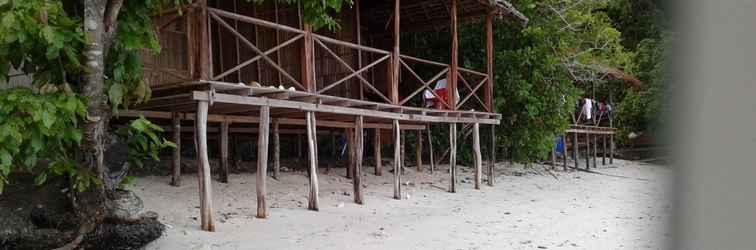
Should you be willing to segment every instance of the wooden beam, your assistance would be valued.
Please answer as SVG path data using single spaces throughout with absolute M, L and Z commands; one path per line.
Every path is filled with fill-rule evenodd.
M 228 136 L 229 130 L 229 122 L 222 122 L 220 125 L 220 130 L 219 145 L 221 158 L 220 161 L 220 170 L 219 181 L 223 183 L 228 183 L 229 163 L 229 134 Z
M 480 190 L 481 183 L 482 179 L 482 161 L 483 161 L 481 152 L 480 141 L 480 126 L 477 122 L 473 126 L 473 147 L 474 169 L 475 172 L 474 177 L 474 189 Z
M 615 136 L 611 135 L 609 137 L 610 144 L 609 155 L 609 164 L 612 165 L 613 163 L 614 158 L 614 154 L 615 146 L 613 138 Z
M 487 73 L 488 77 L 487 81 L 487 85 L 485 89 L 485 104 L 489 112 L 493 112 L 493 88 L 494 78 L 493 45 L 493 12 L 489 12 L 485 17 L 486 41 L 486 50 L 487 54 L 486 57 Z
M 456 97 L 457 93 L 458 67 L 458 22 L 457 18 L 458 6 L 458 0 L 451 0 L 451 8 L 450 12 L 451 20 L 451 39 L 452 43 L 451 48 L 451 58 L 450 66 L 449 81 L 447 91 L 449 103 L 451 107 L 455 110 L 457 109 L 457 101 Z
M 258 142 L 256 183 L 257 191 L 257 218 L 267 218 L 267 213 L 266 196 L 267 192 L 266 187 L 266 183 L 268 160 L 269 131 L 270 121 L 270 106 L 261 106 L 259 114 L 260 120 L 259 127 Z
M 309 150 L 308 149 L 309 159 L 309 174 L 310 190 L 308 198 L 308 209 L 310 210 L 319 211 L 319 196 L 317 173 L 318 164 L 317 159 L 317 150 L 316 127 L 315 113 L 309 110 L 306 115 L 308 134 L 307 142 Z
M 380 128 L 375 128 L 374 130 L 373 147 L 374 151 L 375 169 L 375 175 L 378 176 L 382 176 L 383 166 L 382 168 L 381 143 L 381 133 Z
M 422 130 L 417 130 L 416 133 L 416 148 L 415 146 L 416 152 L 416 167 L 417 172 L 421 172 L 423 171 L 422 158 L 422 151 L 423 139 Z
M 181 128 L 180 119 L 178 113 L 173 113 L 172 116 L 173 116 L 172 125 L 174 129 L 172 133 L 172 139 L 176 147 L 172 151 L 172 176 L 171 185 L 175 186 L 177 187 L 181 185 L 181 132 L 180 134 Z
M 361 0 L 354 0 L 354 9 L 355 11 L 354 16 L 355 40 L 356 44 L 360 46 L 362 45 L 361 24 L 360 1 Z M 362 68 L 363 62 L 362 51 L 357 49 L 357 68 Z M 359 99 L 364 101 L 364 88 L 362 84 L 360 84 L 358 89 L 359 93 Z
M 606 136 L 601 136 L 603 142 L 602 145 L 602 165 L 606 165 L 606 161 L 607 147 L 607 140 Z
M 280 171 L 280 136 L 279 123 L 276 119 L 273 122 L 273 133 L 274 155 L 274 159 L 273 157 L 274 162 L 273 169 L 274 167 L 273 175 L 272 177 L 277 180 L 279 179 Z
M 393 168 L 394 174 L 394 199 L 398 200 L 402 200 L 401 189 L 401 151 L 400 140 L 401 132 L 399 122 L 398 120 L 394 120 L 393 123 L 393 130 L 392 128 L 393 133 L 394 151 L 394 164 Z
M 585 134 L 586 144 L 586 156 L 585 160 L 586 165 L 586 169 L 590 169 L 591 151 L 591 149 L 590 134 L 588 133 Z
M 309 24 L 303 23 L 304 27 L 305 34 L 303 42 L 303 46 L 300 59 L 301 59 L 301 72 L 302 84 L 307 92 L 313 93 L 317 92 L 315 84 L 314 67 L 314 45 L 312 28 Z
M 572 152 L 575 165 L 575 168 L 578 168 L 579 164 L 579 144 L 578 137 L 577 133 L 572 133 L 572 140 L 573 152 Z
M 449 190 L 450 193 L 456 193 L 456 159 L 457 137 L 457 130 L 456 123 L 449 123 L 449 139 L 450 147 L 449 166 L 450 170 L 449 171 L 450 175 Z
M 594 135 L 592 136 L 593 138 L 592 161 L 594 169 L 595 168 L 597 168 L 597 159 L 598 139 L 598 135 Z
M 567 160 L 568 162 L 567 149 L 567 134 L 563 134 L 562 141 L 563 145 L 562 149 L 563 163 L 563 170 L 566 171 L 568 170 L 568 165 Z
M 197 112 L 195 138 L 198 161 L 197 167 L 198 167 L 199 192 L 200 196 L 200 211 L 201 229 L 205 231 L 215 231 L 213 220 L 212 218 L 213 214 L 212 200 L 211 179 L 210 166 L 208 157 L 207 142 L 207 132 L 206 134 L 207 124 L 208 102 L 200 101 L 198 104 Z
M 354 159 L 353 181 L 354 195 L 355 203 L 360 204 L 364 204 L 363 198 L 363 194 L 361 184 L 363 156 L 363 150 L 364 146 L 363 137 L 364 131 L 363 127 L 364 120 L 362 116 L 357 116 L 355 121 L 354 144 Z

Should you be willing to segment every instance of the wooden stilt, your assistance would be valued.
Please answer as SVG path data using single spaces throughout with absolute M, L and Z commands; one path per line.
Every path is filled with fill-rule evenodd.
M 423 143 L 422 130 L 418 130 L 417 132 L 416 130 L 416 168 L 417 172 L 421 172 L 423 171 L 422 158 L 422 147 Z
M 449 192 L 454 193 L 456 192 L 456 157 L 457 135 L 457 130 L 456 123 L 450 123 L 449 126 L 450 127 L 449 134 L 450 151 L 449 160 L 449 169 L 450 177 L 449 188 Z
M 308 199 L 308 209 L 310 210 L 319 211 L 318 183 L 317 174 L 317 161 L 316 126 L 315 114 L 311 111 L 306 112 L 307 128 L 307 140 L 309 151 L 308 150 L 309 157 L 310 187 L 310 191 Z
M 274 152 L 274 156 L 273 161 L 274 159 L 273 169 L 274 167 L 273 175 L 272 177 L 277 180 L 278 180 L 280 173 L 280 137 L 279 124 L 278 120 L 274 120 L 273 123 L 273 136 Z
M 359 204 L 363 204 L 363 195 L 362 191 L 361 182 L 362 173 L 363 149 L 364 147 L 363 142 L 364 124 L 364 120 L 362 116 L 357 116 L 355 121 L 354 144 L 354 157 L 355 161 L 353 175 L 353 179 L 354 195 L 355 203 Z
M 201 229 L 205 231 L 215 231 L 214 225 L 212 217 L 213 213 L 212 201 L 211 178 L 210 167 L 207 146 L 207 128 L 208 106 L 208 102 L 204 101 L 199 101 L 198 104 L 195 130 L 197 157 L 198 155 L 198 176 L 200 192 L 200 211 Z
M 475 172 L 474 177 L 474 188 L 479 190 L 481 185 L 482 177 L 482 157 L 480 145 L 480 126 L 478 122 L 473 125 L 473 147 L 474 169 Z
M 375 175 L 378 176 L 382 176 L 382 169 L 381 148 L 380 129 L 376 128 L 375 130 L 374 128 L 374 137 L 373 144 L 375 163 Z
M 490 129 L 491 133 L 490 144 L 490 150 L 489 155 L 488 170 L 487 175 L 488 173 L 488 185 L 490 186 L 494 186 L 495 180 L 495 175 L 496 153 L 496 148 L 495 125 L 492 124 Z
M 266 182 L 268 162 L 269 129 L 270 123 L 270 106 L 261 106 L 259 113 L 260 118 L 258 140 L 257 165 L 256 181 L 257 193 L 257 218 L 267 218 L 267 213 L 266 196 L 267 192 L 266 187 Z
M 568 170 L 567 149 L 567 134 L 565 133 L 562 138 L 563 147 L 562 148 L 563 164 L 563 170 L 566 171 Z
M 557 163 L 556 156 L 556 148 L 554 147 L 550 153 L 550 158 L 551 158 L 550 162 L 551 166 L 552 169 L 556 169 L 556 161 Z
M 334 131 L 335 130 L 329 130 L 329 133 L 331 140 L 330 139 L 331 145 L 331 152 L 334 159 L 338 158 L 339 153 L 337 147 L 337 137 Z
M 603 135 L 601 136 L 602 140 L 602 154 L 601 152 L 602 158 L 602 165 L 606 165 L 607 146 L 607 139 L 605 135 Z
M 406 166 L 406 153 L 405 149 L 406 149 L 405 145 L 406 137 L 404 133 L 401 133 L 400 140 L 400 144 L 401 156 L 400 154 L 401 162 L 400 164 L 401 168 L 402 174 L 404 173 Z
M 592 158 L 592 163 L 594 168 L 597 168 L 597 157 L 598 141 L 598 135 L 592 135 L 593 139 Z
M 394 199 L 401 200 L 401 163 L 402 165 L 401 156 L 401 148 L 400 144 L 401 137 L 401 133 L 398 120 L 393 120 L 393 125 L 392 132 L 393 130 L 394 152 L 394 169 L 393 167 L 394 175 Z
M 229 130 L 229 123 L 223 121 L 220 125 L 220 135 L 219 139 L 220 147 L 220 173 L 219 178 L 220 182 L 224 183 L 228 183 L 229 163 L 229 134 L 228 136 Z
M 613 139 L 614 135 L 610 135 L 609 140 L 610 145 L 609 154 L 609 163 L 610 165 L 613 164 L 614 156 L 614 152 L 615 146 L 614 141 Z
M 347 157 L 346 172 L 346 176 L 344 176 L 348 179 L 352 179 L 353 175 L 353 171 L 355 163 L 354 152 L 354 144 L 355 140 L 354 135 L 354 130 L 350 128 L 345 129 L 347 141 Z
M 430 170 L 431 174 L 433 174 L 435 170 L 435 164 L 433 147 L 431 130 L 430 123 L 427 125 L 426 133 L 427 133 L 429 149 L 429 156 Z
M 172 126 L 173 124 L 172 139 L 176 147 L 172 151 L 172 174 L 171 185 L 175 186 L 177 187 L 181 185 L 181 128 L 179 114 L 177 113 L 172 113 L 173 119 Z
M 585 135 L 586 141 L 586 154 L 585 161 L 586 169 L 590 169 L 591 151 L 591 147 L 590 136 L 587 132 Z
M 299 159 L 301 159 L 303 158 L 302 147 L 302 136 L 301 134 L 297 134 L 297 155 Z
M 575 165 L 575 169 L 579 167 L 579 147 L 578 134 L 576 133 L 572 133 L 572 139 L 573 153 L 573 157 Z

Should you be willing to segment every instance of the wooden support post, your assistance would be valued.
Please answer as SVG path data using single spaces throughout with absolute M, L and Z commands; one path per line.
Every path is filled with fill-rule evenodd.
M 195 135 L 196 139 L 195 141 L 198 159 L 198 175 L 200 199 L 200 211 L 201 229 L 205 231 L 215 231 L 213 220 L 212 218 L 213 214 L 212 200 L 211 179 L 210 167 L 207 146 L 207 129 L 208 107 L 208 101 L 199 101 L 196 116 Z
M 458 64 L 458 16 L 457 18 L 458 10 L 458 0 L 451 0 L 451 7 L 450 11 L 451 21 L 450 27 L 451 33 L 451 60 L 450 64 L 449 79 L 447 91 L 449 103 L 453 110 L 457 110 L 457 98 Z
M 423 171 L 422 158 L 422 147 L 423 143 L 422 130 L 418 130 L 417 132 L 416 130 L 416 168 L 417 172 L 421 172 Z
M 310 25 L 303 22 L 303 28 L 305 32 L 303 43 L 303 47 L 301 51 L 301 75 L 302 85 L 306 88 L 305 91 L 312 93 L 317 92 L 315 84 L 314 67 L 314 44 L 312 28 Z
M 258 141 L 257 164 L 256 182 L 257 192 L 257 218 L 267 218 L 266 192 L 267 194 L 266 183 L 268 160 L 269 131 L 270 121 L 270 106 L 260 106 L 259 116 L 260 120 L 259 125 Z
M 479 190 L 481 185 L 482 175 L 482 157 L 480 143 L 480 127 L 479 123 L 474 123 L 473 128 L 473 147 L 474 169 L 475 172 L 474 177 L 474 188 Z
M 487 68 L 487 74 L 488 76 L 487 85 L 485 89 L 485 103 L 487 107 L 489 112 L 493 112 L 493 87 L 494 75 L 493 70 L 494 66 L 493 59 L 493 22 L 494 12 L 488 12 L 485 18 L 486 38 L 486 50 L 487 54 L 486 58 Z
M 354 130 L 351 128 L 346 128 L 345 131 L 347 142 L 347 157 L 346 172 L 346 176 L 344 176 L 348 179 L 352 179 L 353 175 L 353 171 L 355 163 L 354 151 L 354 144 L 355 140 L 354 135 Z
M 497 125 L 492 124 L 490 130 L 491 134 L 490 143 L 490 150 L 489 155 L 488 170 L 487 175 L 488 173 L 488 185 L 490 186 L 494 186 L 495 180 L 495 175 L 496 153 L 496 145 L 495 126 Z
M 220 125 L 220 135 L 219 139 L 220 147 L 220 173 L 219 178 L 220 182 L 224 183 L 228 183 L 229 163 L 229 134 L 228 136 L 229 130 L 229 122 L 222 122 Z
M 551 166 L 552 169 L 556 169 L 556 161 L 557 163 L 556 156 L 556 148 L 554 147 L 550 153 L 550 158 L 551 158 L 550 162 Z
M 450 177 L 449 188 L 449 192 L 454 193 L 456 192 L 456 158 L 457 136 L 457 130 L 456 123 L 450 123 L 449 126 L 450 130 L 449 131 L 450 155 L 449 156 L 449 169 Z
M 393 167 L 394 175 L 394 199 L 401 200 L 401 156 L 401 150 L 400 141 L 401 133 L 398 120 L 393 120 L 393 127 L 392 127 L 394 146 L 394 169 Z
M 199 27 L 199 65 L 200 79 L 205 80 L 212 80 L 212 75 L 211 70 L 212 63 L 211 44 L 209 30 L 209 22 L 207 10 L 207 0 L 198 0 L 199 18 L 198 17 Z
M 364 118 L 361 116 L 357 116 L 355 121 L 354 144 L 354 157 L 355 161 L 353 175 L 353 179 L 354 195 L 355 203 L 359 204 L 363 204 L 363 196 L 361 184 L 363 155 L 363 150 L 364 146 L 363 142 L 364 124 Z
M 585 135 L 586 141 L 586 155 L 585 159 L 586 169 L 590 169 L 591 151 L 591 145 L 590 138 L 590 134 L 586 133 Z
M 307 128 L 307 137 L 309 160 L 310 191 L 308 199 L 308 209 L 310 210 L 319 211 L 319 206 L 317 170 L 317 152 L 316 125 L 315 114 L 311 111 L 306 112 Z
M 592 159 L 593 167 L 596 168 L 597 168 L 597 158 L 598 140 L 598 135 L 593 135 L 593 144 L 592 155 Z
M 303 158 L 302 147 L 302 134 L 297 134 L 297 155 L 299 159 L 301 159 Z
M 378 176 L 382 176 L 382 167 L 381 144 L 380 133 L 381 133 L 379 128 L 375 128 L 377 129 L 374 129 L 374 135 L 373 144 L 375 163 L 375 175 Z
M 178 113 L 173 113 L 172 115 L 173 119 L 172 124 L 173 125 L 172 138 L 173 141 L 176 146 L 172 151 L 172 176 L 171 185 L 175 186 L 177 187 L 181 185 L 181 131 L 180 118 Z
M 602 154 L 601 152 L 602 158 L 602 165 L 606 165 L 607 146 L 607 140 L 606 135 L 603 135 L 601 136 L 602 140 Z
M 273 123 L 273 137 L 274 151 L 274 155 L 273 162 L 274 160 L 273 169 L 274 167 L 273 175 L 272 177 L 277 180 L 279 179 L 280 171 L 280 137 L 279 124 L 278 120 L 274 120 Z
M 576 133 L 572 133 L 573 137 L 572 136 L 573 153 L 573 157 L 575 165 L 575 169 L 579 167 L 579 147 L 578 134 Z
M 402 174 L 404 173 L 406 166 L 406 153 L 405 148 L 406 150 L 405 144 L 406 138 L 406 134 L 402 133 L 401 134 L 400 140 L 401 160 L 401 165 L 400 163 Z
M 431 126 L 429 122 L 427 125 L 426 133 L 427 133 L 429 148 L 429 157 L 430 169 L 430 173 L 433 174 L 435 170 L 435 163 L 434 156 L 433 143 L 432 139 Z
M 614 141 L 613 139 L 614 135 L 610 135 L 609 140 L 610 145 L 609 154 L 609 163 L 610 165 L 613 164 L 614 156 L 614 152 L 615 146 Z
M 389 83 L 389 97 L 393 104 L 398 105 L 400 100 L 398 92 L 399 90 L 399 73 L 401 68 L 400 61 L 400 5 L 400 0 L 394 0 L 393 23 L 393 36 L 394 40 L 393 49 L 390 66 L 391 68 L 390 75 L 391 79 Z
M 563 164 L 563 170 L 566 171 L 568 170 L 567 149 L 567 134 L 565 133 L 562 138 L 563 147 L 562 148 Z

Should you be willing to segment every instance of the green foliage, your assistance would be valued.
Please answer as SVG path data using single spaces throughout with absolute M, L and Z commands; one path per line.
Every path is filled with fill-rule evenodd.
M 276 1 L 289 4 L 298 4 L 302 7 L 304 20 L 308 23 L 312 25 L 315 30 L 322 28 L 326 28 L 333 31 L 340 28 L 339 21 L 331 15 L 334 13 L 339 13 L 345 4 L 351 6 L 353 2 L 350 0 L 251 0 L 256 3 L 261 3 L 267 1 Z
M 79 55 L 84 43 L 84 37 L 79 18 L 73 17 L 65 13 L 62 1 L 32 0 L 0 0 L 0 82 L 7 80 L 11 67 L 33 75 L 36 83 L 64 83 L 67 74 L 79 74 L 83 69 L 79 60 Z
M 85 118 L 86 112 L 84 102 L 77 95 L 55 94 L 38 94 L 26 89 L 15 89 L 0 92 L 0 193 L 8 180 L 8 176 L 11 172 L 18 171 L 35 172 L 40 174 L 35 180 L 35 184 L 43 184 L 47 178 L 48 174 L 61 175 L 67 175 L 75 179 L 74 184 L 76 188 L 85 189 L 93 182 L 93 175 L 85 168 L 78 168 L 76 163 L 72 160 L 74 152 L 82 138 L 82 133 L 78 127 L 80 120 Z M 40 159 L 45 159 L 49 162 L 45 169 L 35 169 Z
M 166 148 L 176 148 L 175 144 L 159 136 L 158 133 L 162 133 L 163 129 L 159 126 L 152 123 L 143 117 L 131 121 L 127 127 L 123 127 L 117 130 L 116 133 L 129 147 L 129 162 L 131 166 L 143 167 L 142 159 L 151 159 L 155 161 L 159 161 L 159 155 L 160 151 Z

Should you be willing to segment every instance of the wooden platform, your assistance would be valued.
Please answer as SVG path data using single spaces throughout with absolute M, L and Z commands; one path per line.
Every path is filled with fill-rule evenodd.
M 350 126 L 353 122 L 355 116 L 363 116 L 368 124 L 382 124 L 380 125 L 369 125 L 365 127 L 390 128 L 393 120 L 397 120 L 403 125 L 424 125 L 428 123 L 465 123 L 500 124 L 501 115 L 487 112 L 442 110 L 403 106 L 384 103 L 358 100 L 293 90 L 264 87 L 252 87 L 241 84 L 237 84 L 213 81 L 198 81 L 155 90 L 153 98 L 147 103 L 137 106 L 136 110 L 147 110 L 136 112 L 132 111 L 126 113 L 132 115 L 137 114 L 167 118 L 168 112 L 185 113 L 196 112 L 197 101 L 207 101 L 210 105 L 209 114 L 219 116 L 230 117 L 242 122 L 255 123 L 261 106 L 267 106 L 271 108 L 271 118 L 293 125 L 304 125 L 305 112 L 311 111 L 317 113 L 319 123 L 323 126 L 332 125 L 336 127 Z M 338 124 L 344 122 L 349 124 Z

